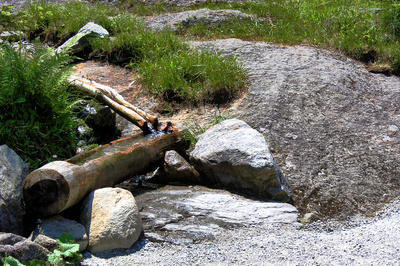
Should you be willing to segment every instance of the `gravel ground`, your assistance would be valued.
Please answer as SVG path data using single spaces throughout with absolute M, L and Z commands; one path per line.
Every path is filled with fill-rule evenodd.
M 398 199 L 391 203 L 373 219 L 354 219 L 345 223 L 327 222 L 314 223 L 304 226 L 300 224 L 288 225 L 268 225 L 263 228 L 256 227 L 227 229 L 224 233 L 217 236 L 215 240 L 185 245 L 177 245 L 166 243 L 156 243 L 143 239 L 139 241 L 130 249 L 100 253 L 95 256 L 85 252 L 84 265 L 221 265 L 338 265 L 400 265 L 400 200 Z

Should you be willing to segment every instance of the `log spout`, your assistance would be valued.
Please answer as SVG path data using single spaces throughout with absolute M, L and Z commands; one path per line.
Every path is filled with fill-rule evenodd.
M 56 214 L 76 204 L 92 191 L 99 188 L 112 186 L 146 170 L 155 162 L 163 151 L 171 149 L 178 144 L 183 135 L 182 131 L 162 136 L 148 142 L 134 144 L 125 150 L 114 152 L 86 162 L 79 166 L 77 160 L 63 161 L 55 161 L 45 165 L 29 174 L 25 180 L 23 186 L 24 199 L 28 208 L 40 216 L 46 216 Z M 127 139 L 122 139 L 109 144 L 109 146 L 119 145 Z
M 146 134 L 151 133 L 151 128 L 157 129 L 158 125 L 158 121 L 157 117 L 153 116 L 134 106 L 128 102 L 116 91 L 112 88 L 95 82 L 87 79 L 75 76 L 71 76 L 68 80 L 74 86 L 82 90 L 96 99 L 102 102 L 108 106 L 120 115 L 137 126 Z

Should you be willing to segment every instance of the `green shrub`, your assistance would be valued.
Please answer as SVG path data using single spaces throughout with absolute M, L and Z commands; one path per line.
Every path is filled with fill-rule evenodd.
M 72 109 L 70 96 L 65 81 L 70 73 L 69 63 L 71 59 L 67 54 L 56 54 L 50 49 L 27 50 L 21 46 L 18 50 L 3 43 L 0 48 L 0 144 L 6 144 L 22 157 L 24 161 L 29 162 L 32 169 L 52 160 L 57 156 L 61 158 L 67 158 L 74 154 L 75 138 L 75 123 L 72 119 Z
M 0 12 L 0 32 L 2 29 L 2 27 L 7 26 L 9 27 L 13 25 L 13 20 L 12 11 L 14 8 L 14 6 L 2 6 Z

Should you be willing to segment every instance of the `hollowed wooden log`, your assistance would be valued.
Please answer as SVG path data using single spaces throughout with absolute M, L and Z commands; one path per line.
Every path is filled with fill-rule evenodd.
M 154 116 L 145 112 L 129 103 L 116 91 L 112 88 L 95 82 L 87 79 L 75 76 L 72 76 L 68 79 L 71 84 L 85 92 L 99 101 L 107 105 L 117 113 L 140 128 L 144 133 L 150 133 L 150 128 L 157 129 L 158 125 L 158 119 Z
M 23 184 L 23 191 L 25 203 L 29 209 L 41 216 L 46 216 L 59 213 L 77 203 L 86 195 L 92 191 L 99 188 L 112 186 L 146 170 L 157 160 L 161 152 L 170 149 L 179 142 L 183 134 L 178 132 L 162 136 L 148 142 L 135 144 L 125 150 L 109 154 L 89 161 L 80 165 L 76 164 L 85 156 L 78 157 L 69 161 L 55 161 L 45 165 L 29 174 Z M 107 147 L 118 146 L 129 139 L 129 138 L 112 142 Z

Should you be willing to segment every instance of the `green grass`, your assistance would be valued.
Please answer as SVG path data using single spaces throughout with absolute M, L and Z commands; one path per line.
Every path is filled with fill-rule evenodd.
M 18 27 L 26 31 L 31 38 L 39 38 L 49 44 L 60 43 L 70 36 L 74 34 L 84 25 L 90 21 L 100 24 L 110 32 L 111 39 L 106 38 L 93 41 L 91 57 L 95 57 L 115 63 L 130 66 L 140 77 L 143 84 L 148 88 L 148 92 L 169 101 L 194 105 L 205 102 L 212 103 L 222 103 L 233 99 L 238 92 L 244 89 L 246 76 L 240 65 L 233 59 L 224 58 L 213 53 L 200 53 L 189 48 L 183 39 L 169 31 L 155 32 L 151 31 L 144 26 L 143 20 L 127 12 L 102 5 L 90 6 L 80 2 L 74 2 L 59 7 L 49 4 L 42 4 L 34 3 L 30 5 L 27 11 L 20 14 L 22 21 Z M 76 15 L 77 19 L 71 19 Z
M 208 52 L 198 54 L 189 52 L 182 50 L 175 53 L 164 56 L 155 60 L 143 60 L 140 65 L 139 69 L 142 74 L 143 84 L 150 88 L 150 92 L 158 95 L 162 95 L 165 100 L 181 103 L 188 101 L 195 103 L 215 103 L 219 104 L 228 102 L 234 98 L 238 92 L 238 88 L 243 88 L 245 85 L 245 74 L 232 58 L 223 58 L 217 54 Z
M 341 0 L 337 1 L 319 0 L 282 0 L 278 1 L 248 2 L 242 3 L 216 3 L 211 0 L 207 3 L 193 6 L 185 9 L 197 9 L 201 8 L 218 9 L 236 9 L 248 14 L 254 15 L 254 19 L 245 19 L 222 23 L 215 25 L 205 25 L 199 24 L 192 27 L 181 26 L 179 34 L 189 39 L 206 40 L 218 38 L 239 38 L 244 40 L 263 41 L 273 42 L 278 44 L 293 45 L 303 43 L 324 48 L 336 50 L 355 59 L 368 63 L 372 63 L 380 65 L 388 65 L 391 73 L 400 75 L 400 53 L 399 49 L 400 27 L 400 3 L 395 0 Z M 133 12 L 150 14 L 154 15 L 164 12 L 170 12 L 183 11 L 182 7 L 163 5 L 162 9 L 158 6 L 146 6 L 145 10 L 134 8 L 133 1 L 125 0 L 124 7 L 132 7 Z
M 339 51 L 356 59 L 366 62 L 390 65 L 392 73 L 400 74 L 399 50 L 400 24 L 400 4 L 396 1 L 376 1 L 362 0 L 358 1 L 296 0 L 288 0 L 286 1 L 271 1 L 259 3 L 238 3 L 226 4 L 208 3 L 197 7 L 206 7 L 212 9 L 222 9 L 227 8 L 240 10 L 246 13 L 254 15 L 254 18 L 222 23 L 218 25 L 197 25 L 193 27 L 180 26 L 180 34 L 192 39 L 237 38 L 248 40 L 266 41 L 275 43 L 291 45 L 303 43 Z
M 184 139 L 190 143 L 190 150 L 193 150 L 197 141 L 198 136 L 202 134 L 207 131 L 207 130 L 213 126 L 222 122 L 223 121 L 234 118 L 228 113 L 215 112 L 213 115 L 209 120 L 204 123 L 202 123 L 196 119 L 191 119 L 188 121 L 184 123 L 185 132 Z

